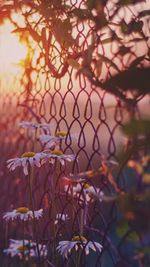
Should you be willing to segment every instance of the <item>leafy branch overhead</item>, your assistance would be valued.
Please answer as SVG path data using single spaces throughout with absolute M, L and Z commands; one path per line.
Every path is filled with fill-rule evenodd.
M 149 72 L 150 51 L 148 47 L 149 36 L 148 31 L 148 24 L 150 12 L 144 5 L 147 1 L 129 0 L 119 0 L 115 3 L 109 0 L 87 0 L 78 5 L 76 4 L 72 5 L 67 1 L 60 0 L 56 1 L 52 0 L 29 1 L 15 1 L 15 5 L 10 1 L 3 1 L 0 7 L 1 23 L 8 17 L 14 25 L 14 34 L 18 34 L 21 38 L 29 41 L 33 40 L 40 48 L 42 52 L 37 60 L 38 65 L 42 56 L 52 76 L 58 78 L 62 78 L 67 72 L 69 67 L 73 68 L 76 72 L 76 77 L 83 75 L 89 80 L 91 84 L 104 90 L 114 95 L 129 104 L 135 103 L 144 95 L 149 93 L 148 83 L 144 80 L 147 79 Z M 21 16 L 25 26 L 20 26 L 12 14 L 17 11 Z M 136 73 L 140 73 L 139 80 L 143 83 L 143 87 L 134 81 Z M 130 19 L 120 16 L 121 12 L 128 13 Z M 143 3 L 143 11 L 135 8 L 140 4 Z M 78 27 L 85 28 L 84 37 Z M 106 67 L 109 72 L 106 78 L 105 71 Z M 132 96 L 128 98 L 128 91 L 131 91 Z M 139 53 L 143 48 L 143 54 Z M 113 53 L 113 47 L 115 48 Z

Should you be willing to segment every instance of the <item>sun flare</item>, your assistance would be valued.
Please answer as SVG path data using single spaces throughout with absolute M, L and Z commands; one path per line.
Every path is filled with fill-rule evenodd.
M 18 66 L 21 60 L 25 59 L 25 58 L 27 54 L 27 48 L 24 44 L 20 42 L 19 37 L 12 33 L 13 29 L 13 27 L 11 23 L 9 22 L 5 22 L 5 23 L 0 29 L 0 73 L 7 72 L 16 73 L 17 70 L 19 66 Z

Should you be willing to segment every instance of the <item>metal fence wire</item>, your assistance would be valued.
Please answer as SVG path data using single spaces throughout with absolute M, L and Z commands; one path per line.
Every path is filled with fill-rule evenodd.
M 66 133 L 65 141 L 60 141 L 60 147 L 64 154 L 75 154 L 75 160 L 62 166 L 58 162 L 53 165 L 48 163 L 40 168 L 35 168 L 34 173 L 32 193 L 36 210 L 43 208 L 44 216 L 36 225 L 36 235 L 35 242 L 45 244 L 48 249 L 48 256 L 39 262 L 35 260 L 35 265 L 29 261 L 23 266 L 85 266 L 110 267 L 143 266 L 141 258 L 135 257 L 135 250 L 140 246 L 128 239 L 129 235 L 133 238 L 135 232 L 131 225 L 130 229 L 120 236 L 117 235 L 116 226 L 120 215 L 115 201 L 91 200 L 87 207 L 83 198 L 82 194 L 86 186 L 91 186 L 100 190 L 107 196 L 113 196 L 118 193 L 128 191 L 131 182 L 126 171 L 111 163 L 111 161 L 119 161 L 120 153 L 125 145 L 126 140 L 121 131 L 121 126 L 132 117 L 137 119 L 141 118 L 141 114 L 149 112 L 142 107 L 149 104 L 148 96 L 144 98 L 145 92 L 141 94 L 133 90 L 127 91 L 133 87 L 133 80 L 127 76 L 124 89 L 113 88 L 108 84 L 107 90 L 105 82 L 121 72 L 149 66 L 149 1 L 100 1 L 86 0 L 49 1 L 45 0 L 25 1 L 0 1 L 0 18 L 1 28 L 7 23 L 11 25 L 12 32 L 27 48 L 26 56 L 17 67 L 17 71 L 13 73 L 9 72 L 0 75 L 0 126 L 1 157 L 0 164 L 0 183 L 1 199 L 0 204 L 1 218 L 6 211 L 26 206 L 29 200 L 28 181 L 20 168 L 11 173 L 6 166 L 6 161 L 11 158 L 18 157 L 28 151 L 38 152 L 45 149 L 39 138 L 40 134 L 47 134 L 40 128 L 36 135 L 29 129 L 24 129 L 18 126 L 19 122 L 26 121 L 36 123 L 46 123 L 50 125 L 50 134 L 55 136 L 59 132 Z M 85 256 L 86 246 L 77 256 L 75 252 L 69 254 L 68 259 L 63 259 L 55 249 L 59 241 L 68 240 L 81 234 L 89 240 L 94 240 L 103 245 L 102 253 L 91 252 L 89 256 Z M 8 246 L 9 238 L 20 239 L 28 239 L 33 237 L 30 223 L 25 225 L 25 233 L 23 234 L 20 221 L 8 223 L 1 219 L 1 251 Z M 73 198 L 71 183 L 77 184 L 75 180 L 80 178 L 85 180 L 81 184 L 81 193 Z M 14 266 L 20 266 L 20 261 L 16 258 L 2 256 L 3 266 L 10 266 L 14 261 Z M 68 220 L 54 224 L 55 213 L 68 214 Z M 149 256 L 146 257 L 145 265 L 149 263 Z M 68 189 L 64 192 L 64 187 L 69 185 Z M 94 169 L 92 174 L 86 172 Z M 138 244 L 142 241 L 139 237 Z

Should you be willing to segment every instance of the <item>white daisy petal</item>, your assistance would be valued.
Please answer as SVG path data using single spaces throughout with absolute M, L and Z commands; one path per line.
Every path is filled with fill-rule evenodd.
M 94 244 L 91 242 L 89 242 L 88 245 L 88 247 L 92 249 L 93 251 L 97 251 L 96 250 L 95 244 L 94 246 L 95 242 L 94 243 Z
M 62 140 L 66 140 L 67 138 L 67 133 L 65 132 L 56 132 L 56 134 L 52 136 L 53 135 L 45 135 L 47 134 L 40 135 L 40 137 L 39 138 L 41 142 L 45 145 L 46 145 L 47 148 L 50 148 L 54 146 L 54 147 Z M 69 135 L 71 139 L 75 139 L 73 138 L 77 139 L 77 136 L 80 136 L 76 134 L 71 134 Z
M 72 194 L 77 197 L 77 200 L 80 201 L 86 201 L 86 203 L 90 203 L 90 202 L 95 200 L 95 199 L 100 201 L 101 202 L 102 202 L 104 198 L 104 194 L 99 188 L 95 187 L 94 186 L 89 184 L 84 181 L 78 182 L 76 185 L 72 184 L 71 185 L 72 180 L 70 177 L 70 183 L 69 187 L 67 186 L 64 187 L 64 190 L 67 191 L 68 194 Z M 68 179 L 69 181 L 69 178 Z
M 64 159 L 62 159 L 60 158 L 59 160 L 62 166 L 66 165 L 65 164 L 65 163 Z
M 23 166 L 23 171 L 26 176 L 28 175 L 28 166 L 26 165 Z
M 79 247 L 77 246 L 79 245 L 75 244 L 75 250 L 77 251 Z
M 68 258 L 68 254 L 70 254 L 72 249 L 74 248 L 77 252 L 79 248 L 85 250 L 85 254 L 88 255 L 90 253 L 90 249 L 92 249 L 94 251 L 98 250 L 97 251 L 101 252 L 102 248 L 102 245 L 97 242 L 87 241 L 87 239 L 85 237 L 81 236 L 74 236 L 71 241 L 60 241 L 58 246 L 57 248 L 58 252 L 62 255 L 63 258 Z
M 64 165 L 65 163 L 65 161 L 70 161 L 70 162 L 74 160 L 75 160 L 76 156 L 72 154 L 70 155 L 66 155 L 60 150 L 54 150 L 50 152 L 47 152 L 47 159 L 49 159 L 50 163 L 53 163 L 51 164 L 55 163 L 56 160 L 60 161 L 61 165 Z
M 57 213 L 56 216 L 55 222 L 54 223 L 56 224 L 64 222 L 66 222 L 69 218 L 68 214 L 61 213 Z
M 11 220 L 17 219 L 25 221 L 30 220 L 34 218 L 38 220 L 39 219 L 43 216 L 43 209 L 38 210 L 34 211 L 34 215 L 33 212 L 33 211 L 28 209 L 27 207 L 20 207 L 16 209 L 11 212 L 6 212 L 3 217 L 6 221 Z
M 10 171 L 14 171 L 17 167 L 21 166 L 25 175 L 28 175 L 28 170 L 29 166 L 34 166 L 41 167 L 42 161 L 44 161 L 44 164 L 47 160 L 47 154 L 43 152 L 36 153 L 32 152 L 25 152 L 20 158 L 16 158 L 8 160 L 7 162 L 7 166 Z
M 99 251 L 100 253 L 102 250 L 103 246 L 97 242 L 94 242 L 94 244 Z
M 36 123 L 25 121 L 23 121 L 19 123 L 18 126 L 26 129 L 30 129 L 34 131 L 36 131 L 38 129 L 43 130 L 43 133 L 45 130 L 48 135 L 50 132 L 50 124 L 44 123 Z
M 88 243 L 85 247 L 85 254 L 88 255 L 89 253 L 89 247 Z
M 31 241 L 32 240 L 16 240 L 10 239 L 9 242 L 9 247 L 8 249 L 4 249 L 3 252 L 12 257 L 17 256 L 21 259 L 23 258 L 23 254 L 24 254 L 27 260 L 32 257 L 38 257 L 37 245 L 36 243 Z M 42 257 L 46 257 L 47 255 L 47 250 L 46 246 L 42 244 L 38 244 L 38 247 L 40 252 L 40 256 Z

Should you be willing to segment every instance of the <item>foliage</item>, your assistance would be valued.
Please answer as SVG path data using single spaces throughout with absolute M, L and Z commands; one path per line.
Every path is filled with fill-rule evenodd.
M 119 0 L 116 4 L 112 4 L 110 0 L 87 0 L 77 5 L 71 5 L 70 1 L 65 1 L 61 0 L 55 1 L 42 0 L 38 1 L 4 1 L 0 8 L 1 20 L 1 24 L 7 17 L 11 20 L 15 27 L 14 33 L 16 33 L 23 39 L 28 39 L 32 38 L 42 49 L 42 55 L 52 76 L 59 78 L 63 77 L 68 70 L 69 66 L 77 70 L 77 75 L 83 75 L 89 80 L 91 84 L 104 90 L 116 96 L 124 101 L 129 105 L 137 102 L 141 96 L 149 93 L 148 83 L 145 79 L 143 66 L 149 62 L 149 49 L 143 51 L 143 55 L 139 55 L 134 47 L 139 41 L 142 46 L 148 42 L 147 27 L 147 21 L 149 17 L 149 10 L 137 11 L 137 15 L 132 15 L 129 22 L 124 18 L 119 17 L 119 12 L 129 12 L 132 8 L 136 10 L 136 6 L 140 3 L 145 3 L 145 1 Z M 120 57 L 119 66 L 114 56 L 108 56 L 105 52 L 108 46 L 110 48 L 114 45 L 118 46 L 118 50 L 115 55 Z M 76 35 L 76 31 L 77 23 L 80 23 L 83 27 L 87 28 L 86 43 L 80 34 Z M 106 66 L 111 70 L 110 77 L 108 77 L 106 83 L 103 83 L 102 69 Z M 14 19 L 13 15 L 16 11 L 21 14 L 24 22 L 24 27 L 20 27 L 19 23 Z M 60 68 L 53 60 L 52 53 L 56 53 L 55 58 L 60 58 L 57 54 L 58 49 L 63 63 Z M 138 88 L 138 82 L 135 81 L 134 72 L 142 71 L 138 77 L 142 82 L 145 81 L 146 85 L 142 88 L 142 83 Z M 131 55 L 131 61 L 126 64 L 121 66 L 124 55 Z M 124 78 L 133 82 L 131 87 L 129 83 L 124 86 Z M 128 97 L 127 90 L 131 90 L 133 97 Z M 111 78 L 115 71 L 119 75 Z M 122 81 L 118 85 L 117 78 Z M 139 91 L 134 95 L 134 89 Z M 38 57 L 37 63 L 41 60 Z M 147 71 L 149 74 L 149 67 Z M 145 91 L 145 86 L 147 87 Z
M 124 134 L 128 136 L 129 137 L 135 138 L 137 136 L 142 136 L 140 135 L 147 137 L 145 136 L 149 137 L 150 135 L 150 121 L 145 119 L 146 120 L 143 119 L 139 120 L 132 120 L 127 123 L 123 125 L 122 129 Z
M 92 88 L 97 87 L 116 96 L 118 100 L 126 103 L 132 113 L 137 103 L 141 98 L 149 93 L 150 53 L 148 44 L 149 36 L 147 32 L 150 10 L 142 10 L 136 9 L 136 5 L 146 1 L 130 0 L 120 0 L 111 6 L 111 0 L 88 0 L 73 4 L 69 1 L 57 0 L 47 0 L 21 1 L 2 1 L 0 8 L 0 24 L 4 23 L 6 19 L 10 20 L 14 27 L 13 34 L 17 34 L 22 42 L 27 44 L 30 50 L 27 58 L 23 65 L 26 75 L 31 74 L 34 70 L 32 58 L 35 52 L 33 47 L 37 46 L 40 52 L 34 64 L 44 72 L 50 72 L 51 76 L 61 80 L 70 70 L 74 71 L 76 79 L 83 75 L 89 82 Z M 43 197 L 41 202 L 45 209 L 50 215 L 44 230 L 44 241 L 51 250 L 49 257 L 53 263 L 58 261 L 61 266 L 61 261 L 56 250 L 56 244 L 64 233 L 61 227 L 60 236 L 56 236 L 56 228 L 59 233 L 59 226 L 55 228 L 56 210 L 62 200 L 68 201 L 70 206 L 63 209 L 68 209 L 73 220 L 70 228 L 68 223 L 69 237 L 74 235 L 74 225 L 76 231 L 81 233 L 69 242 L 77 242 L 78 256 L 78 262 L 82 257 L 81 249 L 86 239 L 82 236 L 83 232 L 92 236 L 96 232 L 99 238 L 106 236 L 110 229 L 105 229 L 105 222 L 100 214 L 104 232 L 99 230 L 94 219 L 90 218 L 88 223 L 83 220 L 87 218 L 87 205 L 91 206 L 88 211 L 91 216 L 93 210 L 99 214 L 101 210 L 101 201 L 106 207 L 106 212 L 112 204 L 117 206 L 118 223 L 115 230 L 119 240 L 126 240 L 127 244 L 133 243 L 140 248 L 134 251 L 133 259 L 140 262 L 141 258 L 146 262 L 146 258 L 149 252 L 149 248 L 146 244 L 141 248 L 140 242 L 144 243 L 150 229 L 150 218 L 149 211 L 150 197 L 149 150 L 145 159 L 140 156 L 144 151 L 149 149 L 150 124 L 149 120 L 131 120 L 123 126 L 122 130 L 129 140 L 130 146 L 126 147 L 126 151 L 123 155 L 123 162 L 115 168 L 116 173 L 122 171 L 123 165 L 133 169 L 138 183 L 138 187 L 128 188 L 120 188 L 109 162 L 102 156 L 100 168 L 89 172 L 77 174 L 72 178 L 65 179 L 66 184 L 70 179 L 72 188 L 79 184 L 80 191 L 77 187 L 74 195 L 70 195 L 70 186 L 67 193 L 60 190 L 65 185 L 59 184 L 60 172 L 63 167 L 51 169 L 51 174 L 54 182 Z M 98 178 L 100 182 L 104 180 L 104 195 L 102 189 L 96 187 L 94 178 Z M 107 244 L 113 252 L 114 246 L 113 241 L 106 237 Z M 123 12 L 129 12 L 131 16 L 129 20 L 119 15 Z M 52 151 L 51 157 L 63 156 L 63 152 L 58 151 L 57 155 Z M 18 13 L 22 20 L 21 24 L 13 14 Z M 145 45 L 146 49 L 140 54 L 138 46 L 143 47 Z M 80 31 L 80 27 L 85 29 L 85 37 Z M 81 211 L 81 219 L 77 215 L 77 210 Z M 32 199 L 32 185 L 30 191 L 30 202 Z M 104 74 L 106 67 L 108 71 L 108 77 Z M 32 90 L 29 82 L 26 88 Z M 112 189 L 107 192 L 107 185 Z M 32 157 L 27 163 L 33 162 Z M 25 164 L 26 160 L 18 162 Z M 132 13 L 135 8 L 137 14 Z M 40 64 L 43 59 L 45 64 Z M 74 258 L 77 253 L 72 253 Z M 113 46 L 115 46 L 115 52 L 113 52 Z M 62 224 L 62 218 L 58 216 Z M 36 232 L 34 238 L 36 239 Z

